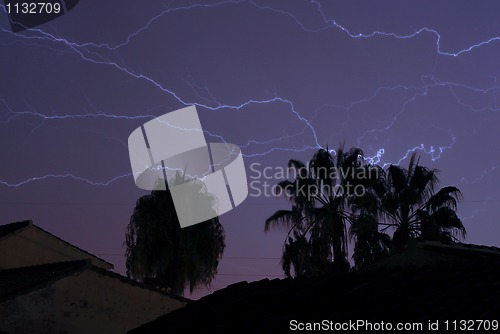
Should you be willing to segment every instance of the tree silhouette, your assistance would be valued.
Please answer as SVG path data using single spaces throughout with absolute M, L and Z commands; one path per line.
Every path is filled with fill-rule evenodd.
M 394 165 L 388 166 L 386 178 L 386 190 L 381 199 L 381 209 L 383 213 L 384 222 L 379 224 L 385 226 L 384 230 L 391 228 L 395 229 L 392 240 L 393 245 L 396 250 L 403 250 L 410 238 L 420 238 L 426 240 L 435 240 L 443 242 L 453 242 L 458 240 L 457 236 L 462 237 L 466 236 L 465 228 L 455 212 L 458 202 L 462 197 L 460 190 L 452 186 L 444 187 L 435 193 L 435 189 L 439 182 L 436 169 L 431 169 L 421 166 L 415 160 L 417 155 L 413 153 L 407 169 Z
M 282 257 L 282 265 L 286 275 L 290 277 L 292 268 L 296 277 L 305 276 L 314 276 L 333 271 L 344 272 L 349 270 L 348 253 L 347 225 L 351 220 L 351 213 L 348 201 L 350 197 L 354 196 L 353 189 L 359 182 L 356 176 L 363 163 L 361 150 L 354 148 L 346 152 L 342 145 L 333 157 L 328 148 L 317 150 L 307 167 L 303 162 L 291 159 L 287 166 L 296 171 L 295 180 L 285 180 L 278 183 L 277 189 L 289 199 L 292 205 L 291 210 L 278 210 L 265 221 L 265 232 L 275 226 L 285 226 L 288 230 Z
M 380 166 L 363 163 L 362 151 L 355 147 L 346 152 L 342 144 L 334 157 L 328 149 L 321 149 L 316 152 L 308 165 L 296 160 L 289 160 L 288 167 L 296 170 L 295 181 L 286 180 L 278 183 L 277 189 L 289 199 L 292 205 L 291 210 L 279 210 L 266 220 L 265 225 L 266 232 L 272 227 L 278 226 L 286 227 L 288 231 L 283 250 L 282 261 L 283 270 L 287 276 L 299 276 L 314 276 L 333 271 L 345 271 L 349 269 L 347 258 L 347 225 L 349 224 L 349 237 L 354 243 L 353 259 L 357 269 L 363 268 L 377 261 L 391 252 L 404 249 L 410 237 L 445 242 L 455 242 L 466 235 L 465 229 L 455 210 L 462 195 L 459 188 L 449 186 L 434 192 L 438 183 L 437 170 L 424 167 L 415 162 L 416 154 L 412 155 L 407 169 L 392 164 L 384 171 Z M 386 232 L 390 227 L 394 230 L 392 239 Z
M 389 235 L 380 231 L 379 224 L 379 219 L 381 215 L 380 204 L 380 199 L 386 194 L 386 184 L 385 173 L 383 169 L 376 165 L 365 165 L 361 168 L 365 168 L 364 178 L 359 178 L 358 182 L 363 186 L 363 193 L 350 197 L 349 202 L 351 209 L 351 225 L 349 229 L 349 235 L 354 244 L 353 259 L 357 269 L 363 268 L 377 261 L 381 258 L 389 254 L 391 243 L 391 239 Z
M 191 293 L 195 287 L 202 285 L 208 286 L 217 273 L 218 262 L 221 258 L 225 247 L 223 228 L 217 217 L 204 222 L 183 228 L 180 227 L 171 194 L 167 187 L 166 191 L 153 190 L 150 195 L 143 196 L 138 199 L 126 232 L 126 264 L 128 276 L 142 281 L 152 278 L 163 287 L 171 289 L 174 293 L 182 295 L 185 287 L 189 286 Z M 207 205 L 214 205 L 214 199 L 212 195 L 206 192 L 203 183 L 195 181 L 188 181 L 197 190 L 195 193 L 202 198 Z M 172 184 L 178 184 L 186 182 L 178 173 Z

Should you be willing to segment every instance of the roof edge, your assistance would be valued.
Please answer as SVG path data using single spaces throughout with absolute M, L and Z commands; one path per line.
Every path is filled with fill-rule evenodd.
M 33 225 L 33 221 L 31 220 L 25 220 L 23 221 L 13 222 L 11 223 L 0 225 L 0 239 L 6 238 L 19 233 L 29 227 Z M 2 235 L 2 230 L 4 230 L 3 234 Z
M 167 292 L 150 285 L 142 283 L 125 276 L 119 274 L 115 272 L 103 269 L 94 265 L 90 265 L 90 269 L 95 272 L 99 274 L 107 276 L 111 278 L 118 279 L 124 283 L 138 287 L 144 289 L 159 293 L 182 302 L 189 303 L 193 302 L 193 300 L 180 296 Z
M 47 267 L 68 266 L 68 268 L 61 269 L 54 275 L 41 280 L 30 286 L 13 291 L 10 292 L 0 297 L 0 301 L 5 301 L 17 296 L 26 294 L 44 287 L 49 283 L 57 281 L 70 275 L 78 272 L 79 273 L 84 271 L 92 266 L 90 259 L 80 259 L 82 260 L 77 260 L 61 262 L 56 262 L 52 263 L 21 267 L 14 268 L 4 269 L 0 271 L 0 275 L 11 272 L 17 272 L 21 273 L 24 271 L 31 270 L 44 267 L 47 268 Z
M 63 239 L 55 235 L 36 225 L 30 220 L 31 224 L 34 228 L 38 229 L 54 238 L 71 247 L 72 247 L 81 252 L 91 256 L 92 257 L 107 264 L 112 268 L 109 269 L 114 269 L 114 264 L 111 263 L 87 251 Z

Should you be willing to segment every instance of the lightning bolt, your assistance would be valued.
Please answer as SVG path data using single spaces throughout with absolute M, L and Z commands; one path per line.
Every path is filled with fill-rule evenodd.
M 28 34 L 13 33 L 1 26 L 0 32 L 13 36 L 16 40 L 79 56 L 84 61 L 97 65 L 108 66 L 132 78 L 144 81 L 173 98 L 182 106 L 193 105 L 210 111 L 223 110 L 241 110 L 254 105 L 286 105 L 295 119 L 304 125 L 300 132 L 266 140 L 249 139 L 242 147 L 247 148 L 253 146 L 266 146 L 303 136 L 306 130 L 312 135 L 312 144 L 298 147 L 274 146 L 257 153 L 244 155 L 248 157 L 262 157 L 276 151 L 302 152 L 317 149 L 321 147 L 317 132 L 311 121 L 297 110 L 292 100 L 277 96 L 267 99 L 250 99 L 237 104 L 226 104 L 216 99 L 210 92 L 209 88 L 190 85 L 198 100 L 190 100 L 182 97 L 176 92 L 149 76 L 131 69 L 117 61 L 113 61 L 100 52 L 105 51 L 115 51 L 129 44 L 133 39 L 146 32 L 156 22 L 167 16 L 180 11 L 187 11 L 195 9 L 211 9 L 223 6 L 248 4 L 258 9 L 268 11 L 288 17 L 304 31 L 310 33 L 316 33 L 330 29 L 341 31 L 352 39 L 369 39 L 375 37 L 399 39 L 412 39 L 423 34 L 433 34 L 436 40 L 436 53 L 441 56 L 456 57 L 498 41 L 500 37 L 493 37 L 456 51 L 443 51 L 441 47 L 441 34 L 436 30 L 423 27 L 406 36 L 391 32 L 375 31 L 366 34 L 352 33 L 350 29 L 331 18 L 325 13 L 319 1 L 312 0 L 311 4 L 320 15 L 322 27 L 318 28 L 310 28 L 291 12 L 252 1 L 222 1 L 209 4 L 195 4 L 166 9 L 159 14 L 149 19 L 142 27 L 126 36 L 122 42 L 113 45 L 106 43 L 99 44 L 90 42 L 78 43 L 46 32 L 40 29 L 30 29 Z M 402 105 L 386 126 L 368 130 L 357 139 L 358 147 L 371 134 L 381 134 L 391 129 L 406 111 L 408 106 L 419 99 L 425 98 L 430 90 L 441 87 L 447 87 L 459 105 L 467 108 L 474 112 L 498 111 L 497 106 L 477 108 L 463 101 L 458 90 L 463 89 L 481 94 L 494 94 L 498 89 L 497 85 L 486 89 L 477 88 L 458 83 L 442 81 L 432 75 L 422 77 L 422 85 L 418 87 L 400 85 L 392 87 L 378 87 L 371 96 L 343 107 L 349 114 L 343 126 L 347 125 L 352 107 L 374 101 L 382 91 L 393 91 L 402 90 L 415 92 Z M 123 121 L 154 118 L 154 115 L 143 115 L 129 116 L 106 113 L 62 114 L 49 115 L 33 111 L 21 111 L 15 112 L 8 108 L 6 101 L 2 100 L 8 111 L 0 118 L 0 124 L 6 124 L 15 120 L 33 116 L 44 121 L 75 120 L 86 118 L 105 118 Z M 439 159 L 445 151 L 451 149 L 457 140 L 451 129 L 441 129 L 449 133 L 450 143 L 446 145 L 428 145 L 420 144 L 408 149 L 395 164 L 399 164 L 415 151 L 419 151 L 430 156 L 433 161 Z M 0 180 L 0 184 L 9 187 L 19 187 L 31 182 L 55 178 L 67 178 L 97 186 L 105 186 L 131 175 L 128 173 L 103 182 L 93 181 L 83 177 L 70 174 L 50 175 L 30 178 L 20 182 L 8 182 Z M 382 163 L 384 167 L 389 163 L 382 160 L 387 149 L 379 147 L 373 156 L 366 158 L 369 163 Z M 225 141 L 221 135 L 206 131 L 207 135 Z M 0 5 L 4 12 L 6 7 Z

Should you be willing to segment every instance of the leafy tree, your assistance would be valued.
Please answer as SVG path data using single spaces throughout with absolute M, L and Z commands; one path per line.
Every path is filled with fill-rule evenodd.
M 142 281 L 151 278 L 173 292 L 182 295 L 185 287 L 189 286 L 191 293 L 195 287 L 202 285 L 208 286 L 217 273 L 218 262 L 221 258 L 225 247 L 223 228 L 217 217 L 207 221 L 184 228 L 180 227 L 171 194 L 167 187 L 166 191 L 153 190 L 150 195 L 143 196 L 138 199 L 126 232 L 126 264 L 128 276 Z M 208 193 L 201 182 L 189 181 L 193 187 L 197 187 L 197 195 L 203 197 L 203 201 L 209 205 L 214 205 L 214 197 Z M 178 174 L 172 184 L 184 183 L 185 179 Z

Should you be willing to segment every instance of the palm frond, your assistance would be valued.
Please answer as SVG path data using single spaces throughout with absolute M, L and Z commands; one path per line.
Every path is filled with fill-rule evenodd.
M 395 165 L 391 165 L 388 169 L 387 176 L 388 174 L 388 181 L 390 186 L 393 187 L 396 192 L 401 192 L 406 188 L 408 183 L 407 180 L 407 171 L 404 169 L 400 167 Z
M 307 177 L 308 173 L 308 170 L 306 165 L 301 161 L 293 159 L 290 159 L 288 163 L 288 168 L 296 169 L 294 170 L 297 172 L 297 176 L 303 178 Z
M 452 234 L 456 233 L 462 238 L 466 238 L 466 230 L 462 222 L 454 210 L 448 207 L 442 207 L 435 211 L 431 216 L 436 225 L 442 230 L 451 232 Z
M 279 210 L 265 220 L 265 226 L 264 231 L 267 232 L 272 228 L 280 227 L 284 227 L 290 229 L 295 223 L 301 219 L 298 212 L 291 210 Z
M 414 171 L 414 167 L 418 165 L 419 159 L 418 157 L 416 164 L 415 161 L 416 157 L 417 159 L 417 152 L 413 152 L 410 158 L 407 171 L 408 171 L 408 177 L 410 177 L 413 175 Z
M 428 204 L 427 202 L 428 206 L 433 212 L 439 208 L 444 206 L 449 207 L 455 210 L 459 201 L 463 199 L 463 195 L 459 189 L 453 186 L 448 186 L 441 189 L 429 199 Z

